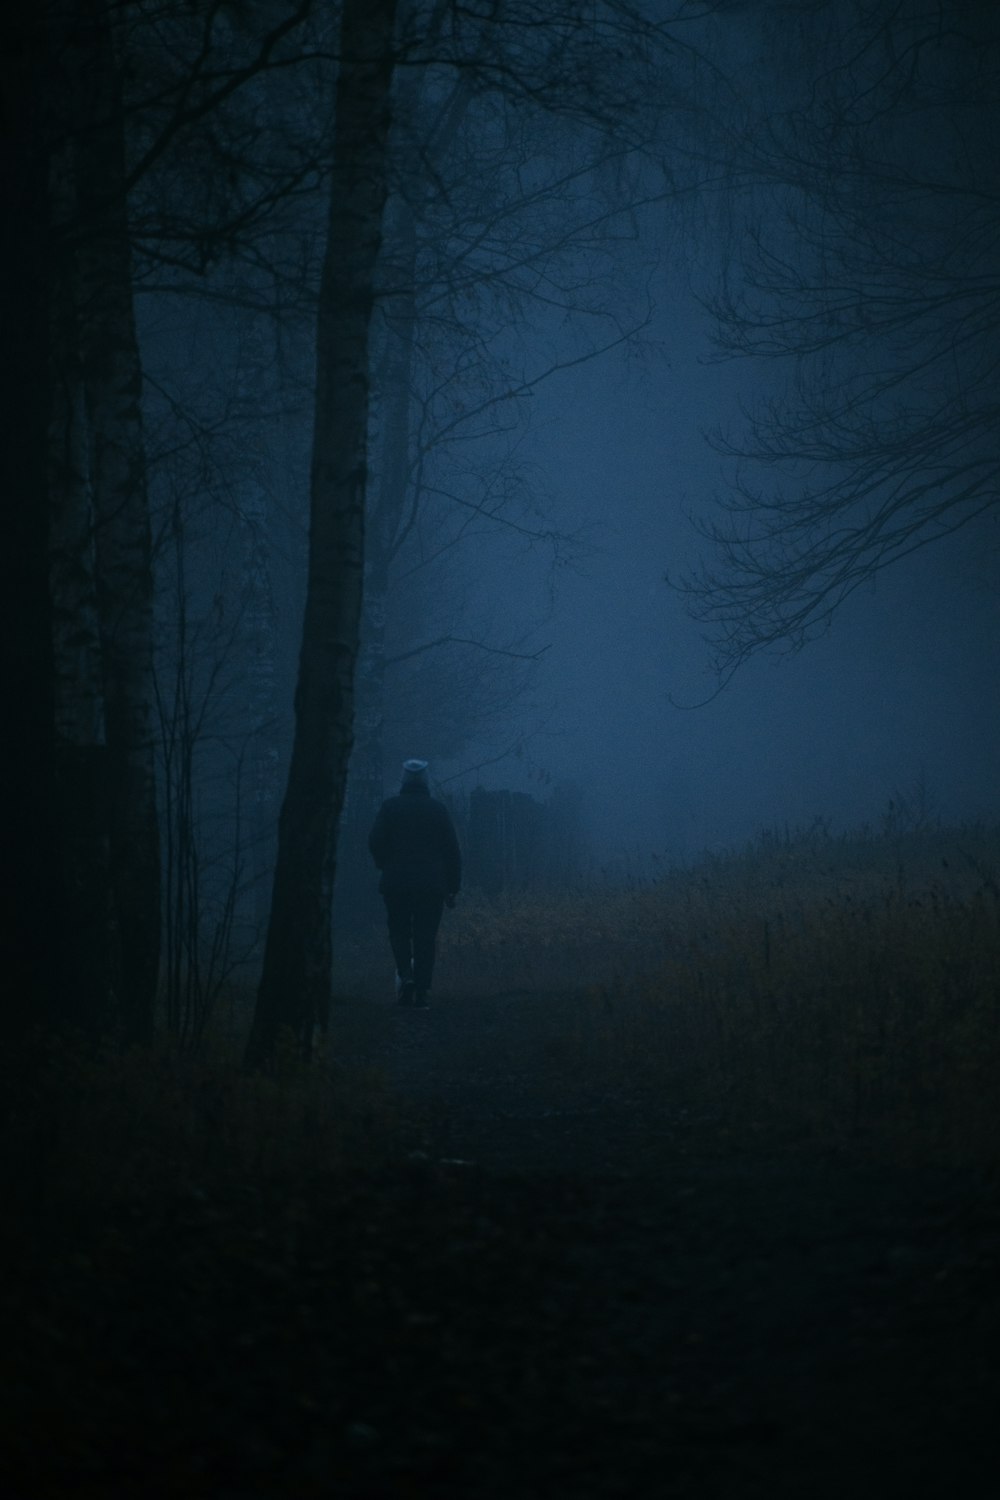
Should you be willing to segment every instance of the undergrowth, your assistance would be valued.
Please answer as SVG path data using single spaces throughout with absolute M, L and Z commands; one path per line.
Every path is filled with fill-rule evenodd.
M 677 1078 L 728 1119 L 734 1136 L 772 1121 L 815 1144 L 870 1150 L 900 1161 L 997 1162 L 1000 1133 L 997 1104 L 1000 1055 L 1000 834 L 971 829 L 890 838 L 762 840 L 742 852 L 669 873 L 652 885 L 514 897 L 495 904 L 467 896 L 441 932 L 438 1005 L 517 996 L 517 1028 L 504 1057 L 543 1056 L 555 1086 L 566 1078 L 661 1105 Z M 283 1067 L 272 1077 L 246 1077 L 239 1064 L 249 993 L 195 1058 L 160 1046 L 121 1053 L 46 1038 L 43 1065 L 25 1070 L 13 1055 L 4 1071 L 6 1180 L 36 1202 L 137 1200 L 200 1183 L 273 1184 L 322 1172 L 376 1169 L 413 1145 L 422 1127 L 410 1107 L 394 1098 L 377 1066 L 379 1049 L 394 1029 L 384 934 L 379 930 L 343 949 L 331 1032 L 309 1068 Z
M 953 1451 L 972 1451 L 965 1403 L 987 1433 L 995 1236 L 967 1237 L 969 1191 L 977 1225 L 997 1157 L 1000 1060 L 1000 836 L 968 831 L 877 840 L 776 839 L 642 886 L 461 904 L 444 931 L 436 1003 L 428 1013 L 396 1011 L 384 933 L 359 934 L 342 954 L 329 1037 L 308 1068 L 283 1058 L 273 1077 L 248 1077 L 239 1066 L 253 995 L 235 994 L 200 1051 L 94 1049 L 67 1037 L 36 1036 L 32 1055 L 0 1054 L 5 1261 L 0 1291 L 10 1367 L 0 1425 L 8 1490 L 19 1495 L 276 1496 L 523 1493 L 524 1451 L 537 1454 L 546 1494 L 591 1493 L 596 1463 L 610 1476 L 607 1494 L 660 1492 L 665 1466 L 695 1450 L 735 1453 L 729 1493 L 741 1492 L 763 1356 L 781 1375 L 768 1398 L 787 1437 L 762 1449 L 761 1494 L 787 1448 L 799 1493 L 809 1431 L 855 1433 L 860 1413 L 878 1408 L 864 1454 L 909 1451 L 919 1418 Z M 920 1210 L 893 1208 L 872 1239 L 870 1227 L 924 1164 L 975 1169 L 915 1175 Z M 413 1103 L 428 1065 L 445 1105 Z M 499 1149 L 470 1169 L 476 1129 Z M 805 1368 L 816 1417 L 796 1417 Z M 826 1153 L 848 1153 L 850 1173 L 821 1171 Z M 392 1093 L 392 1059 L 415 1086 Z M 896 1410 L 898 1439 L 884 1443 L 886 1409 Z
M 440 964 L 449 991 L 467 996 L 534 996 L 539 1007 L 538 1030 L 559 1072 L 647 1099 L 663 1099 L 680 1075 L 738 1131 L 770 1122 L 819 1144 L 869 1151 L 903 1161 L 997 1161 L 1000 1144 L 1000 835 L 992 829 L 968 828 L 834 839 L 822 830 L 798 837 L 764 836 L 740 853 L 708 858 L 694 868 L 666 872 L 656 883 L 510 898 L 491 904 L 472 896 L 443 930 Z M 378 934 L 367 958 L 367 975 L 378 965 Z M 558 1038 L 542 1012 L 558 1010 Z
M 215 1038 L 197 1055 L 184 1054 L 165 1044 L 127 1049 L 94 1048 L 77 1038 L 63 1036 L 35 1040 L 36 1063 L 25 1071 L 11 1065 L 3 1081 L 6 1119 L 0 1162 L 8 1194 L 31 1210 L 31 1216 L 64 1220 L 68 1209 L 94 1215 L 116 1204 L 129 1204 L 133 1210 L 192 1194 L 231 1198 L 236 1194 L 298 1191 L 316 1178 L 360 1170 L 377 1171 L 396 1156 L 401 1125 L 396 1108 L 377 1069 L 334 1070 L 322 1045 L 308 1067 L 282 1057 L 273 1075 L 247 1074 L 241 1067 L 241 1050 L 230 1040 Z

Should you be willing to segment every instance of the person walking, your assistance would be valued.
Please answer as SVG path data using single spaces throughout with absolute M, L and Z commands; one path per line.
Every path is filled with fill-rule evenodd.
M 396 999 L 401 1005 L 428 1006 L 435 960 L 436 937 L 445 902 L 452 907 L 461 883 L 461 853 L 452 820 L 444 804 L 430 796 L 427 761 L 409 758 L 404 764 L 400 793 L 383 801 L 369 835 L 369 849 L 381 877 L 378 885 L 386 906 L 390 942 L 396 966 Z

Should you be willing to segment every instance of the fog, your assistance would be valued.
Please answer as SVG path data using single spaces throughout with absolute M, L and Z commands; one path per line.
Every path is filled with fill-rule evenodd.
M 336 351 L 323 328 L 321 267 L 330 252 L 328 114 L 337 74 L 290 40 L 287 73 L 264 74 L 226 124 L 235 139 L 265 117 L 252 165 L 279 186 L 243 239 L 213 199 L 203 232 L 189 229 L 181 168 L 140 187 L 138 221 L 180 225 L 181 251 L 138 238 L 135 296 L 153 537 L 158 793 L 173 837 L 221 913 L 247 908 L 248 953 L 267 924 L 280 808 L 289 791 L 302 660 L 332 631 L 354 670 L 331 740 L 344 764 L 322 789 L 329 747 L 297 794 L 331 822 L 340 891 L 375 895 L 366 831 L 408 756 L 425 757 L 464 834 L 474 792 L 510 792 L 575 812 L 574 877 L 632 878 L 773 832 L 890 830 L 997 818 L 999 595 L 997 567 L 995 209 L 980 184 L 994 168 L 998 113 L 976 38 L 995 43 L 995 22 L 928 35 L 920 6 L 886 19 L 846 2 L 834 7 L 712 6 L 647 33 L 640 12 L 600 11 L 622 45 L 610 67 L 600 28 L 563 27 L 564 66 L 550 92 L 546 63 L 517 40 L 532 7 L 480 38 L 471 62 L 459 27 L 443 59 L 425 58 L 421 6 L 406 10 L 414 66 L 393 82 L 369 319 L 351 376 L 321 400 L 318 372 Z M 365 389 L 356 471 L 365 471 L 364 526 L 315 594 L 331 612 L 363 582 L 360 622 L 304 629 L 313 517 L 340 501 L 320 491 L 314 457 L 340 408 Z M 911 42 L 922 60 L 914 73 L 898 72 Z
M 564 529 L 586 531 L 584 556 L 557 571 L 551 604 L 545 567 L 519 591 L 516 572 L 504 565 L 477 580 L 485 593 L 501 594 L 514 614 L 543 616 L 536 638 L 548 646 L 524 720 L 524 755 L 458 777 L 459 784 L 514 785 L 537 793 L 546 774 L 581 786 L 597 860 L 647 868 L 651 854 L 679 860 L 752 838 L 762 830 L 883 828 L 892 816 L 958 821 L 995 818 L 1000 757 L 1000 599 L 995 518 L 917 553 L 871 580 L 842 607 L 830 630 L 794 654 L 775 652 L 750 661 L 720 690 L 703 634 L 667 581 L 689 572 L 708 547 L 693 525 L 727 484 L 726 465 L 705 440 L 706 430 L 740 420 L 740 406 L 766 376 L 746 362 L 718 363 L 689 289 L 680 281 L 657 314 L 655 334 L 664 354 L 636 370 L 629 360 L 610 355 L 551 381 L 534 399 L 530 448 Z M 439 768 L 444 778 L 462 771 L 462 759 Z
M 855 161 L 835 158 L 837 135 L 809 137 L 825 78 L 818 58 L 836 65 L 861 37 L 832 118 L 848 118 L 866 75 L 875 89 L 891 32 L 847 9 L 783 13 L 724 5 L 683 33 L 729 76 L 715 107 L 744 109 L 752 132 L 770 129 L 769 110 L 801 110 L 803 153 L 834 151 L 829 182 L 662 198 L 648 160 L 636 170 L 625 235 L 616 219 L 606 246 L 555 251 L 544 275 L 570 292 L 516 309 L 488 305 L 478 332 L 520 394 L 490 432 L 460 429 L 463 463 L 439 483 L 453 503 L 469 503 L 471 476 L 512 477 L 512 500 L 475 539 L 464 540 L 436 594 L 437 624 L 411 617 L 401 631 L 409 643 L 453 631 L 478 642 L 429 683 L 432 703 L 452 695 L 449 673 L 465 672 L 496 688 L 504 710 L 478 715 L 471 699 L 466 731 L 438 737 L 398 681 L 388 683 L 383 791 L 391 791 L 402 754 L 428 754 L 442 792 L 466 794 L 476 786 L 517 788 L 543 800 L 559 782 L 579 787 L 596 864 L 646 870 L 652 857 L 686 860 L 768 830 L 880 828 L 996 817 L 1000 695 L 996 691 L 1000 630 L 994 478 L 986 480 L 986 503 L 952 533 L 948 498 L 910 553 L 864 576 L 805 647 L 790 653 L 787 639 L 751 655 L 730 678 L 713 670 L 712 645 L 672 584 L 718 561 L 699 529 L 719 520 L 718 500 L 732 497 L 736 466 L 707 441 L 713 431 L 740 440 L 762 400 L 793 413 L 811 360 L 820 402 L 847 401 L 810 464 L 795 471 L 789 488 L 808 489 L 860 409 L 891 447 L 900 421 L 918 450 L 922 409 L 933 429 L 941 409 L 972 410 L 966 438 L 947 432 L 924 462 L 929 476 L 942 461 L 942 489 L 985 434 L 974 425 L 993 404 L 996 329 L 989 300 L 960 315 L 961 355 L 949 312 L 925 314 L 925 283 L 949 265 L 949 295 L 988 268 L 973 238 L 955 234 L 989 162 L 996 113 L 980 103 L 970 38 L 958 30 L 933 50 L 913 108 L 864 120 L 859 138 L 888 184 L 869 198 L 849 182 Z M 720 358 L 720 321 L 706 305 L 723 288 L 737 314 L 721 341 L 745 338 L 739 316 L 760 314 L 766 353 L 786 338 L 784 357 Z M 521 679 L 495 648 L 544 653 Z M 943 135 L 927 101 L 960 87 Z M 468 356 L 463 335 L 437 347 L 427 366 Z M 911 310 L 913 328 L 882 320 L 883 299 Z M 783 172 L 742 145 L 747 172 Z M 908 12 L 896 18 L 899 44 L 923 23 Z M 862 502 L 830 525 L 856 526 L 869 502 Z M 918 247 L 912 260 L 896 253 L 900 231 Z M 450 528 L 446 510 L 427 509 L 431 528 Z M 814 340 L 814 322 L 829 305 L 829 323 Z M 769 333 L 786 313 L 793 333 Z M 898 185 L 885 160 L 903 163 Z M 585 150 L 568 135 L 560 150 Z M 870 469 L 882 460 L 875 434 Z

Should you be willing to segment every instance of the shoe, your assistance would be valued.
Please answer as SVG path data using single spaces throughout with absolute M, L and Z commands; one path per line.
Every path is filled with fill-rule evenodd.
M 395 984 L 396 1001 L 398 1005 L 409 1006 L 414 1005 L 415 987 L 412 979 L 404 979 L 397 974 Z
M 415 990 L 411 1003 L 416 1008 L 429 1008 L 430 998 L 429 992 L 423 991 Z

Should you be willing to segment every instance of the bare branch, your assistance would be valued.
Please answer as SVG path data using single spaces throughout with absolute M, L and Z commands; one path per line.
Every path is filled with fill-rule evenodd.
M 532 662 L 540 660 L 549 648 L 548 644 L 531 653 L 520 652 L 509 649 L 492 646 L 480 640 L 450 635 L 445 635 L 399 654 L 386 657 L 385 662 L 386 667 L 399 664 L 423 654 L 449 644 L 470 647 L 488 654 L 501 656 L 520 661 Z

